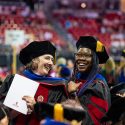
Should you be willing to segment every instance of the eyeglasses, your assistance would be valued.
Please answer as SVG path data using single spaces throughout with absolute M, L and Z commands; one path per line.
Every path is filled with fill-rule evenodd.
M 84 57 L 87 58 L 91 58 L 92 56 L 92 54 L 86 54 L 78 53 L 74 53 L 74 54 L 76 58 L 80 58 Z

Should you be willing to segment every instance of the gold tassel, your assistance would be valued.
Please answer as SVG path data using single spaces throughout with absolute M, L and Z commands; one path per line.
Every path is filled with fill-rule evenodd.
M 55 103 L 54 110 L 54 120 L 61 122 L 63 122 L 64 118 L 63 116 L 64 114 L 63 108 L 61 104 L 57 103 L 56 105 Z
M 102 43 L 99 41 L 97 41 L 96 52 L 100 52 L 104 51 L 104 47 Z

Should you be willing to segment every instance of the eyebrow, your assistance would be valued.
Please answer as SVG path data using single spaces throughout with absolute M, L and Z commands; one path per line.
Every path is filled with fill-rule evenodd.
M 91 54 L 92 56 L 92 52 L 83 52 L 85 53 L 81 52 L 77 52 L 73 54 Z
M 50 58 L 54 60 L 54 57 L 48 56 L 50 55 L 45 55 L 45 58 Z

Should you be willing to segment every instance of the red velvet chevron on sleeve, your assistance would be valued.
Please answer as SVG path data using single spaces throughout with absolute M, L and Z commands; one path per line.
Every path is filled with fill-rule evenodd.
M 101 125 L 99 121 L 103 118 L 101 117 L 104 117 L 105 114 L 108 110 L 108 103 L 104 100 L 100 98 L 93 96 L 90 98 L 91 103 L 87 105 L 89 114 L 91 117 L 94 123 L 94 125 Z

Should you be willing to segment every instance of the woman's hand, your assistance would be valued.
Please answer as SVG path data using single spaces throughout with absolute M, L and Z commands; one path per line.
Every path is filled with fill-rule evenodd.
M 71 80 L 68 84 L 68 92 L 70 93 L 74 91 L 77 91 L 78 87 L 82 84 L 81 82 L 77 83 L 76 83 L 72 81 Z
M 28 110 L 27 114 L 31 114 L 34 109 L 34 104 L 35 106 L 36 102 L 34 98 L 34 97 L 27 96 L 23 96 L 22 100 L 26 101 L 27 106 Z
M 0 125 L 8 125 L 9 124 L 9 120 L 7 116 L 6 116 L 0 120 Z

